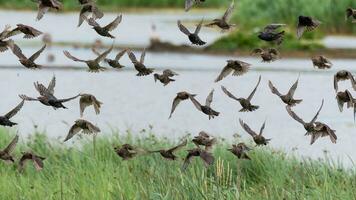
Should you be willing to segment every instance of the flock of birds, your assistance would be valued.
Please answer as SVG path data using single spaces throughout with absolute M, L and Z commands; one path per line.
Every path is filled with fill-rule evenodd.
M 39 97 L 30 97 L 24 94 L 18 95 L 22 100 L 15 108 L 0 118 L 0 126 L 13 126 L 17 124 L 11 120 L 21 109 L 26 101 L 38 101 L 44 105 L 57 109 L 61 108 L 66 109 L 63 103 L 79 98 L 80 116 L 82 118 L 87 107 L 92 106 L 98 115 L 102 104 L 93 94 L 79 94 L 69 98 L 57 98 L 54 94 L 56 80 L 55 75 L 47 86 L 38 82 L 34 83 L 34 87 L 39 92 Z M 269 80 L 268 84 L 272 93 L 279 97 L 286 106 L 286 110 L 291 117 L 302 125 L 306 131 L 306 135 L 311 135 L 311 145 L 319 138 L 328 136 L 332 143 L 336 143 L 337 137 L 334 130 L 324 123 L 316 120 L 323 106 L 324 99 L 312 120 L 306 122 L 291 109 L 303 100 L 293 98 L 298 85 L 299 77 L 287 93 L 283 95 Z M 154 69 L 146 67 L 144 63 L 145 55 L 144 49 L 138 61 L 136 55 L 128 49 L 119 52 L 113 60 L 106 57 L 113 49 L 113 45 L 101 54 L 95 47 L 92 51 L 98 56 L 94 59 L 80 59 L 65 51 L 63 55 L 76 62 L 84 62 L 88 67 L 90 72 L 99 72 L 107 69 L 101 66 L 101 62 L 104 61 L 114 68 L 119 69 L 125 67 L 118 62 L 126 53 L 138 72 L 136 76 L 147 76 L 153 73 Z M 16 28 L 12 29 L 8 24 L 0 34 L 0 52 L 10 49 L 18 58 L 21 64 L 30 69 L 40 69 L 41 65 L 36 64 L 35 61 L 45 49 L 46 45 L 30 57 L 26 57 L 22 52 L 20 47 L 10 37 L 20 34 L 24 34 L 24 38 L 32 39 L 42 34 L 42 32 L 32 27 L 18 23 Z M 81 7 L 78 26 L 80 26 L 85 22 L 95 30 L 97 34 L 104 37 L 115 38 L 110 32 L 118 26 L 122 20 L 122 15 L 117 16 L 112 22 L 105 26 L 100 25 L 96 20 L 104 16 L 93 0 L 79 0 Z M 182 169 L 185 170 L 194 157 L 200 157 L 206 166 L 213 164 L 214 160 L 211 150 L 218 139 L 202 131 L 191 140 L 197 147 L 188 150 Z M 178 158 L 174 153 L 188 144 L 186 139 L 180 144 L 169 149 L 149 150 L 127 144 L 114 147 L 116 154 L 126 160 L 130 159 L 138 155 L 143 155 L 149 153 L 159 153 L 163 157 L 170 160 L 174 160 Z M 186 91 L 178 92 L 173 101 L 169 119 L 179 105 L 181 101 L 190 100 L 197 110 L 208 116 L 209 120 L 221 114 L 212 108 L 214 90 L 212 90 L 206 98 L 205 104 L 200 103 L 196 98 L 196 94 L 192 94 Z M 336 93 L 336 97 L 341 113 L 345 103 L 348 108 L 354 108 L 354 120 L 356 112 L 356 100 L 348 90 L 338 92 L 338 82 L 347 80 L 351 82 L 352 87 L 356 92 L 356 80 L 350 71 L 342 70 L 334 74 L 334 86 Z M 236 76 L 241 76 L 249 71 L 251 64 L 238 60 L 229 60 L 215 80 L 217 83 L 229 75 Z M 259 109 L 259 105 L 254 105 L 252 101 L 261 81 L 261 75 L 255 87 L 247 97 L 237 97 L 222 85 L 221 90 L 230 98 L 238 102 L 241 106 L 240 112 L 252 112 Z M 257 35 L 260 39 L 273 44 L 280 45 L 283 41 L 285 31 L 278 31 L 287 24 L 269 24 Z M 95 135 L 100 132 L 100 128 L 85 119 L 78 119 L 71 127 L 63 142 L 68 141 L 80 132 Z M 304 31 L 314 31 L 322 22 L 309 16 L 298 16 L 297 37 L 302 38 Z M 222 17 L 214 20 L 204 26 L 208 27 L 215 26 L 224 31 L 232 29 L 235 25 L 228 23 L 235 6 L 233 0 Z M 202 19 L 193 32 L 189 31 L 178 19 L 177 25 L 180 31 L 187 36 L 191 44 L 199 46 L 207 44 L 198 36 L 204 23 Z M 20 172 L 24 169 L 26 161 L 32 161 L 37 170 L 43 169 L 45 158 L 30 151 L 22 152 L 19 162 Z M 263 137 L 264 123 L 258 132 L 254 131 L 243 120 L 239 119 L 240 126 L 253 138 L 256 145 L 267 145 L 271 139 Z M 49 9 L 59 10 L 63 6 L 59 0 L 32 0 L 38 3 L 38 11 L 37 20 L 41 19 Z M 273 62 L 279 58 L 279 51 L 275 48 L 264 49 L 258 48 L 251 53 L 260 55 L 263 62 Z M 19 139 L 17 134 L 7 147 L 0 151 L 0 159 L 14 163 L 15 158 L 11 155 Z M 250 159 L 247 152 L 251 150 L 245 143 L 234 144 L 229 150 L 240 159 Z M 167 68 L 162 74 L 154 73 L 154 80 L 166 85 L 175 80 L 173 78 L 177 73 Z M 332 67 L 332 63 L 323 56 L 312 57 L 313 65 L 320 69 L 328 69 Z M 345 17 L 356 23 L 356 9 L 347 8 Z M 185 0 L 185 8 L 186 12 L 193 6 L 204 2 L 204 0 Z

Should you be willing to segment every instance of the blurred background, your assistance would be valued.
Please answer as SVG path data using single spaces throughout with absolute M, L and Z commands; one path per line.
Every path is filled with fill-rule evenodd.
M 29 25 L 47 34 L 32 40 L 27 40 L 19 36 L 14 37 L 15 42 L 23 49 L 24 54 L 29 56 L 47 42 L 48 46 L 37 62 L 45 67 L 40 70 L 29 70 L 20 65 L 17 58 L 9 51 L 0 54 L 0 83 L 3 93 L 0 104 L 1 113 L 6 113 L 20 101 L 18 95 L 38 96 L 32 83 L 36 81 L 48 84 L 54 74 L 57 78 L 55 94 L 62 99 L 81 93 L 91 93 L 104 103 L 100 116 L 95 114 L 90 107 L 85 113 L 85 119 L 97 124 L 102 130 L 102 134 L 110 135 L 113 131 L 139 133 L 143 130 L 150 130 L 158 136 L 176 139 L 189 133 L 195 135 L 200 131 L 205 130 L 213 135 L 231 140 L 234 136 L 243 141 L 252 139 L 242 129 L 238 123 L 240 117 L 257 131 L 266 119 L 265 137 L 272 138 L 271 146 L 301 155 L 315 158 L 324 157 L 326 152 L 335 159 L 347 165 L 356 159 L 354 148 L 356 127 L 353 118 L 353 110 L 347 109 L 342 113 L 339 112 L 333 88 L 333 76 L 338 70 L 346 69 L 356 74 L 356 25 L 345 19 L 345 10 L 349 7 L 356 7 L 356 2 L 352 0 L 235 0 L 236 5 L 231 22 L 237 24 L 236 29 L 226 32 L 203 26 L 200 36 L 208 44 L 198 48 L 192 46 L 185 35 L 180 32 L 177 26 L 177 20 L 181 20 L 191 31 L 202 18 L 207 22 L 222 15 L 230 4 L 230 0 L 208 0 L 203 4 L 194 7 L 188 12 L 184 12 L 184 0 L 97 0 L 98 7 L 106 14 L 97 22 L 102 25 L 108 24 L 119 14 L 123 13 L 123 22 L 111 33 L 116 36 L 115 40 L 99 37 L 86 22 L 81 27 L 77 28 L 80 6 L 76 0 L 63 0 L 64 8 L 59 12 L 49 11 L 41 21 L 36 21 L 37 9 L 36 4 L 29 0 L 0 0 L 0 24 L 3 28 L 7 23 L 13 27 L 19 23 Z M 92 59 L 96 55 L 90 50 L 94 46 L 103 50 L 114 42 L 115 50 L 107 57 L 112 58 L 122 49 L 130 47 L 138 57 L 143 48 L 147 49 L 145 63 L 159 73 L 165 69 L 171 69 L 180 74 L 173 83 L 166 86 L 154 81 L 153 76 L 136 77 L 133 66 L 125 54 L 121 63 L 127 67 L 119 71 L 113 69 L 100 73 L 88 73 L 85 65 L 71 61 L 63 55 L 63 50 L 67 50 L 77 57 L 84 59 Z M 54 110 L 37 102 L 26 102 L 25 106 L 13 120 L 19 124 L 14 130 L 25 136 L 37 131 L 43 131 L 50 137 L 63 139 L 72 123 L 79 118 L 79 99 L 65 104 L 69 110 Z M 300 81 L 294 97 L 303 99 L 302 103 L 294 108 L 295 112 L 307 121 L 313 117 L 323 98 L 325 103 L 319 119 L 334 128 L 338 137 L 337 145 L 332 144 L 328 138 L 319 139 L 313 146 L 309 146 L 310 138 L 304 135 L 304 128 L 288 116 L 283 102 L 270 92 L 267 84 L 270 79 L 282 93 L 286 93 L 300 74 Z M 282 58 L 272 63 L 263 63 L 258 56 L 251 56 L 251 51 L 255 48 L 272 46 L 257 39 L 257 33 L 268 23 L 285 23 L 286 39 L 279 48 Z M 214 87 L 215 91 L 212 107 L 222 114 L 211 121 L 187 101 L 180 103 L 172 118 L 168 119 L 172 102 L 177 92 L 186 91 L 196 94 L 199 101 L 204 102 L 207 95 Z M 223 94 L 220 87 L 224 86 L 237 96 L 247 97 L 257 82 L 259 75 L 262 75 L 262 81 L 253 100 L 261 108 L 252 113 L 239 113 L 240 105 Z M 217 84 L 213 82 L 229 59 L 236 59 L 253 64 L 250 72 L 241 77 L 228 77 Z M 302 40 L 296 39 L 296 25 L 298 15 L 308 15 L 320 20 L 322 24 L 316 31 L 305 34 Z M 326 55 L 334 65 L 330 70 L 321 71 L 313 68 L 310 58 L 317 55 Z M 350 89 L 356 95 L 348 82 L 340 82 L 340 90 Z

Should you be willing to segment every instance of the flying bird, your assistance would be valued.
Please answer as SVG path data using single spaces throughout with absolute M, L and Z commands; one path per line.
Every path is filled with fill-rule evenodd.
M 18 142 L 19 137 L 17 134 L 12 140 L 4 149 L 0 150 L 0 159 L 6 162 L 9 162 L 14 163 L 15 161 L 13 156 L 11 155 L 15 148 Z
M 58 0 L 32 0 L 32 1 L 37 3 L 38 5 L 38 13 L 36 19 L 39 20 L 43 18 L 44 14 L 48 12 L 48 10 L 53 9 L 57 10 L 57 11 L 61 9 L 62 7 L 62 3 Z
M 13 53 L 19 58 L 19 62 L 24 66 L 27 68 L 32 69 L 38 69 L 42 68 L 42 66 L 35 63 L 35 61 L 41 54 L 44 50 L 45 50 L 46 46 L 45 44 L 41 49 L 36 52 L 30 57 L 28 58 L 23 54 L 21 49 L 12 41 L 11 40 L 8 44 Z
M 297 34 L 297 38 L 300 39 L 306 30 L 307 31 L 309 32 L 315 30 L 321 23 L 320 21 L 309 16 L 300 16 L 298 17 Z
M 100 26 L 95 20 L 96 19 L 91 18 L 88 20 L 88 24 L 91 26 L 93 26 L 93 28 L 98 34 L 102 36 L 111 38 L 115 38 L 115 36 L 111 35 L 110 32 L 117 28 L 117 26 L 121 23 L 122 19 L 122 15 L 121 14 L 115 18 L 112 22 L 107 25 L 103 27 Z
M 183 91 L 178 93 L 177 94 L 173 101 L 171 110 L 170 114 L 169 119 L 171 118 L 173 113 L 178 105 L 179 105 L 181 101 L 188 100 L 190 96 L 196 97 L 195 96 L 197 95 L 195 94 L 191 94 L 187 92 Z
M 293 107 L 294 106 L 302 102 L 302 99 L 294 99 L 293 97 L 298 85 L 299 77 L 289 90 L 287 94 L 283 95 L 279 92 L 277 88 L 273 85 L 271 81 L 269 81 L 269 88 L 270 88 L 272 93 L 278 96 L 283 102 L 289 106 Z
M 22 173 L 25 167 L 25 163 L 26 165 L 27 161 L 31 161 L 32 162 L 34 166 L 37 171 L 41 171 L 44 167 L 44 163 L 43 162 L 46 158 L 37 155 L 31 152 L 22 152 L 22 157 L 20 158 L 19 165 L 19 171 Z
M 136 156 L 144 154 L 148 152 L 148 151 L 145 150 L 137 147 L 135 147 L 129 144 L 123 144 L 122 146 L 118 146 L 114 147 L 114 150 L 116 154 L 124 160 L 128 160 L 134 158 Z
M 82 131 L 84 134 L 91 135 L 95 135 L 100 132 L 100 128 L 94 125 L 90 122 L 86 120 L 80 119 L 79 119 L 75 121 L 75 122 L 71 127 L 66 137 L 63 142 L 65 142 L 72 138 L 75 135 Z
M 356 99 L 354 99 L 351 93 L 347 90 L 343 91 L 341 91 L 337 92 L 336 97 L 336 98 L 340 112 L 343 112 L 343 109 L 345 102 L 347 106 L 347 108 L 353 108 L 354 116 L 354 120 L 355 122 L 356 114 Z
M 119 62 L 122 57 L 127 51 L 127 49 L 125 49 L 121 51 L 116 55 L 115 59 L 113 59 L 105 58 L 104 61 L 109 64 L 112 68 L 119 69 L 124 68 L 125 66 L 120 64 L 120 62 Z M 99 56 L 101 54 L 94 48 L 92 48 L 92 50 L 95 54 Z
M 91 106 L 93 106 L 96 114 L 100 114 L 100 110 L 101 106 L 103 103 L 98 100 L 97 99 L 94 95 L 88 94 L 80 94 L 79 104 L 80 106 L 80 116 L 83 117 L 84 110 L 88 107 Z
M 238 98 L 235 96 L 230 92 L 223 86 L 221 86 L 222 91 L 229 97 L 239 102 L 242 107 L 243 108 L 238 111 L 241 112 L 251 112 L 256 110 L 260 107 L 256 105 L 252 105 L 251 101 L 259 85 L 261 80 L 261 76 L 259 76 L 259 79 L 257 84 L 254 89 L 251 93 L 247 98 Z
M 204 146 L 206 151 L 209 151 L 212 147 L 217 141 L 217 139 L 210 136 L 210 135 L 203 131 L 201 131 L 198 136 L 195 136 L 192 140 L 193 143 L 199 148 L 201 147 L 199 146 Z
M 345 70 L 341 70 L 337 72 L 334 76 L 334 88 L 337 93 L 338 89 L 338 83 L 339 81 L 343 81 L 350 80 L 352 88 L 356 91 L 356 83 L 354 77 L 350 71 Z
M 95 19 L 93 20 L 100 19 L 104 16 L 103 12 L 100 11 L 96 4 L 93 0 L 87 0 L 85 1 L 79 1 L 81 5 L 82 6 L 80 11 L 79 18 L 78 27 L 87 19 L 90 14 L 92 14 L 91 18 Z
M 347 8 L 349 9 L 346 9 L 346 20 L 349 20 L 350 19 L 352 23 L 356 23 L 356 9 L 351 8 Z
M 214 159 L 213 155 L 209 152 L 200 148 L 196 148 L 188 150 L 188 152 L 187 156 L 186 156 L 182 167 L 182 171 L 185 171 L 191 162 L 194 157 L 200 157 L 202 160 L 206 168 L 207 167 L 208 167 L 214 163 Z
M 154 69 L 150 68 L 147 68 L 144 64 L 145 57 L 146 53 L 146 49 L 144 49 L 141 54 L 140 61 L 138 61 L 135 55 L 129 49 L 127 52 L 128 55 L 135 68 L 138 72 L 136 75 L 137 76 L 146 76 L 152 73 Z
M 237 158 L 241 159 L 245 159 L 250 160 L 252 159 L 249 157 L 247 153 L 251 150 L 245 143 L 238 143 L 237 145 L 235 144 L 232 145 L 232 148 L 226 149 L 229 151 L 234 154 Z
M 211 104 L 213 100 L 213 98 L 214 88 L 209 94 L 206 99 L 205 105 L 201 105 L 195 98 L 194 96 L 190 95 L 189 97 L 192 102 L 197 109 L 203 113 L 209 116 L 209 121 L 212 117 L 213 118 L 217 116 L 219 116 L 220 113 L 216 111 L 211 108 Z
M 169 84 L 171 82 L 175 81 L 175 80 L 171 78 L 178 75 L 179 75 L 179 74 L 169 69 L 165 69 L 167 70 L 164 70 L 162 74 L 158 74 L 156 73 L 154 74 L 154 78 L 155 82 L 158 80 L 165 86 Z
M 279 54 L 280 54 L 278 50 L 274 48 L 270 48 L 265 50 L 260 48 L 256 48 L 258 49 L 254 49 L 252 53 L 253 55 L 258 54 L 261 56 L 262 60 L 262 62 L 272 62 L 278 59 L 279 58 Z
M 152 153 L 160 153 L 160 155 L 164 158 L 168 160 L 177 160 L 178 157 L 175 154 L 174 156 L 174 152 L 175 152 L 187 145 L 187 140 L 184 140 L 182 143 L 176 146 L 169 149 L 163 149 L 152 151 L 149 152 Z
M 183 24 L 182 25 L 180 20 L 177 21 L 177 22 L 179 30 L 186 35 L 187 35 L 191 43 L 197 45 L 201 46 L 206 44 L 206 42 L 202 41 L 198 34 L 199 34 L 200 31 L 203 23 L 203 18 L 200 23 L 197 26 L 194 32 L 192 34 Z
M 30 26 L 22 24 L 16 24 L 17 27 L 7 33 L 6 37 L 10 37 L 23 33 L 24 35 L 24 37 L 22 38 L 28 39 L 32 39 L 41 35 L 42 33 L 42 32 Z
M 56 110 L 58 108 L 62 108 L 67 109 L 63 104 L 63 103 L 74 99 L 80 96 L 79 94 L 73 97 L 64 99 L 57 99 L 54 95 L 54 90 L 56 83 L 56 79 L 54 75 L 51 81 L 48 86 L 49 87 L 46 87 L 42 84 L 38 82 L 36 82 L 34 83 L 35 89 L 39 92 L 40 96 L 36 98 L 29 97 L 23 94 L 19 95 L 20 98 L 26 101 L 38 101 L 42 103 L 43 105 L 50 106 Z
M 18 124 L 11 121 L 9 120 L 14 116 L 20 111 L 24 104 L 24 100 L 22 100 L 18 105 L 9 112 L 3 116 L 0 116 L 0 125 L 4 126 L 8 126 L 12 127 L 13 126 Z
M 242 121 L 244 120 L 239 119 L 240 124 L 243 129 L 249 134 L 253 137 L 254 142 L 258 145 L 267 145 L 271 139 L 267 139 L 262 135 L 263 133 L 264 127 L 265 129 L 265 123 L 267 122 L 264 122 L 261 128 L 259 133 L 258 134 L 250 128 L 247 124 Z
M 259 32 L 258 37 L 260 39 L 268 42 L 272 42 L 277 44 L 280 45 L 283 41 L 285 33 L 285 31 L 276 32 L 281 27 L 285 26 L 285 24 L 270 24 L 266 26 L 263 31 Z
M 67 51 L 63 51 L 64 55 L 68 58 L 76 62 L 82 62 L 86 64 L 89 68 L 88 72 L 98 72 L 106 70 L 106 68 L 101 66 L 100 64 L 112 50 L 113 48 L 113 46 L 110 47 L 110 48 L 101 54 L 96 58 L 93 60 L 85 60 L 79 59 L 73 56 Z
M 248 72 L 250 68 L 251 64 L 242 61 L 236 60 L 227 60 L 227 65 L 223 68 L 221 72 L 215 80 L 215 82 L 218 82 L 226 77 L 230 74 L 232 73 L 233 76 L 240 76 Z
M 335 133 L 336 131 L 330 128 L 329 126 L 324 123 L 319 122 L 315 122 L 315 131 L 311 136 L 311 144 L 310 142 L 311 146 L 318 138 L 323 137 L 329 137 L 332 143 L 336 144 L 337 137 Z
M 234 0 L 232 0 L 230 6 L 228 8 L 225 12 L 222 18 L 214 19 L 211 23 L 204 25 L 209 27 L 213 26 L 216 26 L 223 30 L 229 30 L 233 27 L 237 25 L 233 24 L 229 24 L 230 19 L 235 6 L 234 4 Z
M 185 11 L 187 12 L 195 5 L 200 4 L 205 2 L 205 0 L 185 0 Z
M 316 56 L 311 58 L 314 68 L 315 67 L 319 69 L 330 69 L 333 65 L 330 60 L 323 56 Z

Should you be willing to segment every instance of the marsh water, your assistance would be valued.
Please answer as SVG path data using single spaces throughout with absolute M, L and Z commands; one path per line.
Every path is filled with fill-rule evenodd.
M 57 79 L 55 94 L 59 97 L 68 97 L 81 93 L 91 93 L 104 103 L 100 115 L 95 115 L 91 107 L 85 111 L 85 119 L 94 122 L 102 129 L 102 134 L 109 134 L 114 129 L 123 133 L 127 130 L 139 134 L 140 130 L 152 128 L 157 137 L 165 137 L 176 139 L 189 133 L 194 135 L 203 129 L 213 135 L 231 140 L 236 133 L 242 136 L 242 140 L 250 140 L 250 136 L 238 124 L 239 117 L 257 131 L 266 119 L 265 137 L 272 138 L 270 145 L 279 149 L 314 158 L 323 157 L 326 150 L 335 160 L 339 160 L 346 165 L 350 165 L 356 158 L 355 144 L 356 126 L 353 119 L 353 111 L 345 109 L 343 113 L 339 112 L 333 87 L 333 74 L 340 69 L 347 69 L 355 73 L 356 59 L 333 59 L 334 67 L 330 70 L 322 71 L 313 69 L 311 61 L 307 59 L 282 59 L 272 63 L 262 63 L 259 58 L 247 57 L 184 54 L 164 52 L 156 53 L 147 52 L 145 61 L 147 66 L 155 68 L 158 73 L 167 68 L 173 69 L 180 74 L 173 83 L 165 87 L 159 82 L 155 83 L 152 76 L 138 77 L 127 57 L 123 57 L 122 64 L 128 67 L 123 70 L 110 70 L 100 73 L 88 73 L 85 66 L 65 58 L 62 51 L 67 50 L 79 58 L 91 58 L 95 55 L 88 49 L 53 46 L 38 59 L 38 63 L 46 67 L 41 70 L 29 70 L 19 66 L 17 58 L 9 52 L 0 55 L 0 84 L 3 91 L 0 106 L 0 112 L 6 113 L 20 101 L 18 93 L 36 97 L 38 95 L 33 86 L 33 82 L 38 81 L 48 84 L 54 74 Z M 185 36 L 179 33 L 175 24 L 177 19 L 186 20 L 188 24 L 195 25 L 189 20 L 198 20 L 203 15 L 207 19 L 213 18 L 216 14 L 198 13 L 188 16 L 183 13 L 139 14 L 130 13 L 124 16 L 123 22 L 114 34 L 119 36 L 115 41 L 116 44 L 144 47 L 148 44 L 151 24 L 156 24 L 158 33 L 162 40 L 174 42 L 178 44 L 187 43 Z M 20 124 L 14 129 L 24 136 L 33 133 L 35 125 L 39 130 L 44 130 L 51 138 L 65 137 L 69 129 L 69 125 L 79 118 L 79 99 L 65 104 L 69 109 L 54 110 L 37 102 L 26 102 L 25 106 L 12 120 Z M 34 21 L 35 12 L 0 12 L 0 24 L 15 24 L 19 22 L 32 25 L 39 29 L 52 34 L 54 41 L 67 42 L 92 42 L 97 38 L 96 34 L 85 26 L 76 29 L 77 14 L 46 15 L 40 22 Z M 289 117 L 281 100 L 272 94 L 267 84 L 269 79 L 284 94 L 299 76 L 299 84 L 294 97 L 303 99 L 302 103 L 293 109 L 305 120 L 311 120 L 324 98 L 324 107 L 319 116 L 319 120 L 328 124 L 335 130 L 338 137 L 337 144 L 332 144 L 328 138 L 322 138 L 313 145 L 309 146 L 310 138 L 304 135 L 305 131 L 301 125 Z M 175 111 L 172 118 L 168 119 L 173 99 L 177 93 L 184 90 L 196 94 L 199 101 L 203 102 L 213 87 L 215 91 L 212 107 L 221 113 L 219 117 L 209 120 L 207 116 L 201 113 L 188 101 L 182 102 Z M 220 86 L 224 86 L 237 96 L 247 97 L 257 82 L 259 74 L 262 76 L 262 81 L 253 99 L 253 103 L 261 107 L 254 113 L 239 113 L 240 105 L 222 93 Z M 213 82 L 224 66 L 227 59 L 238 59 L 253 64 L 250 72 L 240 77 L 229 77 L 218 83 Z M 220 32 L 203 28 L 202 35 L 209 43 L 221 36 Z M 40 48 L 38 43 L 33 46 L 25 45 L 23 51 L 26 56 Z M 49 51 L 57 57 L 54 63 L 47 63 L 46 55 Z M 349 82 L 340 82 L 339 88 L 352 90 Z M 114 14 L 108 14 L 100 22 L 104 24 L 114 18 Z M 17 36 L 20 45 L 25 41 Z M 115 57 L 115 51 L 108 57 Z M 103 40 L 109 44 L 111 40 Z M 6 23 L 4 17 L 6 13 Z

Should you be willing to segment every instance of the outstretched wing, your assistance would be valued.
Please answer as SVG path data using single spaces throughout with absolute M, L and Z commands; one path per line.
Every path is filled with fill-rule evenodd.
M 168 151 L 173 152 L 178 150 L 187 145 L 187 139 L 185 139 L 182 143 L 168 150 Z
M 141 64 L 144 64 L 144 61 L 146 53 L 146 48 L 144 48 L 141 54 L 140 61 Z
M 182 24 L 181 25 L 181 21 L 179 19 L 177 22 L 179 30 L 183 33 L 188 36 L 191 34 L 187 28 Z
M 65 142 L 72 138 L 72 137 L 78 133 L 82 130 L 77 124 L 74 124 L 70 129 L 66 137 L 63 142 Z
M 19 137 L 17 134 L 13 139 L 3 151 L 9 154 L 13 151 L 16 146 L 17 142 L 18 144 Z
M 221 86 L 222 91 L 229 97 L 237 101 L 238 101 L 238 98 L 235 96 L 230 92 L 223 86 Z
M 197 26 L 195 30 L 194 34 L 199 34 L 200 31 L 202 26 L 203 22 L 204 19 L 203 18 Z
M 322 109 L 324 103 L 324 99 L 323 99 L 321 104 L 317 112 L 313 118 L 310 123 L 314 123 L 316 121 L 319 114 Z
M 104 27 L 103 28 L 109 31 L 111 31 L 117 28 L 117 27 L 122 20 L 122 14 L 120 14 L 120 15 L 116 17 L 114 21 L 111 22 L 111 23 Z
M 232 0 L 232 1 L 229 7 L 224 14 L 222 19 L 226 22 L 227 22 L 231 19 L 230 18 L 235 6 L 234 1 L 235 0 Z
M 84 62 L 84 63 L 87 61 L 79 59 L 73 56 L 67 51 L 63 51 L 64 55 L 68 58 L 74 61 L 79 62 Z
M 305 124 L 307 124 L 303 121 L 305 120 L 303 120 L 293 111 L 292 110 L 290 106 L 286 106 L 286 109 L 289 115 L 295 120 L 300 123 L 304 125 Z
M 9 119 L 16 115 L 21 109 L 22 108 L 24 104 L 24 100 L 22 100 L 17 106 L 5 115 L 6 118 Z
M 263 132 L 263 131 L 265 128 L 266 121 L 264 121 L 264 122 L 260 129 L 259 135 L 261 136 Z
M 249 134 L 253 137 L 254 137 L 258 134 L 250 128 L 247 124 L 242 121 L 244 120 L 239 119 L 239 122 L 243 129 Z
M 191 96 L 189 97 L 192 102 L 197 109 L 201 111 L 202 111 L 201 106 L 201 104 L 194 98 L 196 97 Z
M 229 68 L 229 65 L 226 65 L 218 76 L 215 80 L 215 82 L 217 82 L 221 80 L 230 74 L 233 70 L 230 66 Z
M 211 104 L 213 100 L 213 96 L 214 90 L 213 88 L 212 90 L 209 94 L 206 99 L 206 101 L 205 105 L 209 107 L 210 107 Z
M 49 84 L 47 88 L 48 92 L 49 92 L 53 95 L 54 94 L 54 90 L 56 83 L 56 78 L 54 75 L 53 77 Z
M 298 85 L 299 80 L 299 76 L 298 78 L 294 84 L 292 86 L 288 92 L 288 94 L 287 95 L 291 97 L 293 97 Z
M 63 103 L 74 99 L 80 96 L 79 94 L 77 95 L 76 96 L 64 99 L 57 99 L 57 102 Z
M 181 99 L 179 97 L 175 97 L 173 101 L 171 110 L 169 118 L 171 118 L 172 115 L 176 108 L 179 104 L 181 101 Z
M 106 58 L 107 55 L 112 51 L 113 47 L 113 44 L 110 48 L 98 56 L 95 60 L 95 62 L 99 63 Z
M 134 53 L 129 50 L 128 49 L 127 53 L 129 57 L 129 58 L 133 64 L 138 63 L 138 61 Z
M 44 45 L 44 46 L 30 57 L 29 60 L 33 62 L 37 59 L 44 50 L 46 47 L 46 45 Z
M 272 93 L 280 97 L 283 95 L 278 91 L 278 90 L 273 84 L 270 80 L 268 85 L 271 90 Z
M 264 27 L 264 29 L 265 32 L 273 32 L 277 29 L 281 27 L 287 25 L 285 24 L 270 24 Z
M 259 78 L 258 82 L 256 86 L 249 96 L 248 96 L 247 100 L 250 101 L 251 101 L 259 85 L 261 81 L 261 76 L 259 76 Z
M 11 50 L 14 54 L 16 56 L 20 59 L 23 59 L 24 60 L 28 58 L 22 53 L 22 51 L 19 46 L 15 44 L 13 40 L 9 40 L 8 43 L 9 46 Z
M 127 49 L 125 49 L 123 50 L 116 55 L 115 60 L 118 61 L 122 58 L 122 57 L 127 51 Z
M 195 2 L 195 0 L 185 0 L 185 10 L 186 12 L 189 11 L 194 4 Z

